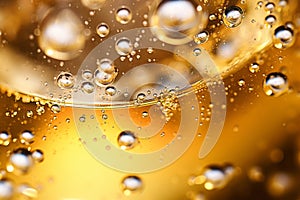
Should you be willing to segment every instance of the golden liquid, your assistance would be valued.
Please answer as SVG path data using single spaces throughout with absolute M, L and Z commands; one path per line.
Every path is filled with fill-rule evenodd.
M 105 2 L 100 11 L 95 11 L 95 15 L 90 15 L 90 10 L 83 6 L 81 2 L 34 2 L 29 5 L 21 1 L 1 3 L 1 9 L 8 20 L 0 23 L 2 31 L 2 45 L 0 53 L 1 81 L 2 92 L 0 100 L 1 130 L 10 133 L 12 137 L 8 146 L 0 145 L 0 169 L 5 172 L 2 178 L 13 182 L 14 191 L 12 199 L 72 200 L 125 199 L 217 199 L 296 199 L 300 197 L 298 180 L 300 163 L 299 156 L 299 85 L 298 81 L 300 72 L 297 65 L 300 60 L 299 51 L 299 35 L 295 35 L 296 39 L 295 44 L 285 50 L 274 48 L 272 42 L 272 34 L 275 28 L 289 21 L 294 21 L 294 33 L 299 30 L 299 10 L 297 1 L 289 1 L 288 6 L 281 10 L 276 6 L 276 24 L 271 28 L 264 26 L 264 17 L 269 14 L 264 7 L 267 2 L 263 0 L 263 7 L 259 8 L 256 1 L 243 3 L 235 1 L 211 3 L 204 7 L 209 14 L 218 13 L 218 8 L 224 9 L 224 5 L 237 5 L 243 8 L 245 13 L 242 23 L 235 28 L 228 28 L 214 20 L 208 21 L 209 40 L 201 46 L 210 54 L 223 78 L 227 102 L 223 109 L 227 112 L 220 138 L 210 152 L 204 158 L 199 158 L 199 151 L 205 140 L 210 123 L 213 108 L 208 88 L 200 82 L 201 76 L 192 74 L 188 82 L 195 87 L 194 92 L 170 99 L 171 103 L 179 102 L 179 108 L 163 113 L 168 106 L 161 109 L 156 105 L 157 101 L 164 105 L 168 98 L 156 99 L 153 103 L 137 105 L 133 104 L 120 107 L 104 106 L 92 109 L 84 107 L 66 98 L 64 103 L 59 96 L 61 92 L 53 80 L 62 70 L 81 76 L 80 66 L 90 51 L 103 42 L 97 34 L 96 26 L 101 23 L 107 23 L 110 28 L 110 37 L 121 31 L 143 26 L 144 14 L 148 13 L 147 5 L 151 5 L 151 1 L 141 2 Z M 157 120 L 163 122 L 153 136 L 139 139 L 135 147 L 127 152 L 134 154 L 143 154 L 156 151 L 168 145 L 174 140 L 180 144 L 186 137 L 177 133 L 181 126 L 189 131 L 191 124 L 197 124 L 193 141 L 178 159 L 168 165 L 156 170 L 140 172 L 133 166 L 132 171 L 128 172 L 99 161 L 102 155 L 97 155 L 89 148 L 89 144 L 100 144 L 101 139 L 110 142 L 110 146 L 103 146 L 108 156 L 113 148 L 118 148 L 118 136 L 123 130 L 118 119 L 124 112 L 135 126 L 142 129 Z M 27 14 L 43 8 L 42 3 L 46 7 L 56 6 L 69 7 L 77 13 L 86 28 L 91 31 L 85 42 L 85 48 L 76 58 L 64 61 L 54 59 L 37 52 L 39 34 L 33 34 L 41 21 L 31 22 Z M 119 68 L 117 81 L 132 68 L 148 61 L 148 57 L 185 73 L 189 70 L 185 60 L 168 52 L 161 52 L 154 49 L 153 55 L 141 50 L 141 59 L 131 61 L 126 58 L 124 62 L 116 59 L 115 64 Z M 44 160 L 33 165 L 25 174 L 17 174 L 8 170 L 7 166 L 12 152 L 20 147 L 28 148 L 32 151 L 39 148 L 44 154 Z M 206 168 L 213 165 L 222 167 L 228 164 L 233 165 L 234 171 L 232 177 L 215 189 L 210 190 L 211 186 L 200 180 L 198 184 L 190 180 L 192 176 L 201 178 Z M 281 72 L 287 76 L 289 87 L 288 91 L 277 97 L 265 95 L 264 83 L 266 78 L 270 72 Z M 129 192 L 122 187 L 122 180 L 129 175 L 138 176 L 142 182 L 142 187 L 135 191 Z M 131 9 L 134 14 L 130 22 L 126 24 L 118 23 L 114 11 L 123 5 Z M 225 55 L 217 48 L 222 45 L 222 40 L 228 42 L 233 40 L 238 44 L 235 54 Z M 35 134 L 34 142 L 30 144 L 22 144 L 19 136 L 25 130 L 29 130 Z M 199 111 L 199 117 L 194 121 L 182 123 L 183 109 L 189 109 L 192 118 L 194 110 Z M 19 186 L 25 183 L 30 185 L 34 191 L 20 192 Z M 59 113 L 53 113 L 50 108 L 53 101 L 61 106 Z M 259 71 L 254 73 L 249 71 L 249 66 L 255 62 L 259 64 Z M 23 7 L 13 17 L 8 9 L 17 9 L 18 5 Z M 32 87 L 30 78 L 35 80 L 36 88 Z M 150 166 L 155 162 L 150 160 L 146 164 Z M 35 35 L 33 40 L 28 39 L 31 34 Z M 188 98 L 196 97 L 198 103 Z M 149 112 L 149 116 L 143 117 L 145 111 Z M 49 102 L 51 90 L 54 96 Z M 163 163 L 167 156 L 161 158 Z M 170 120 L 166 120 L 171 112 Z M 12 26 L 9 22 L 15 20 Z

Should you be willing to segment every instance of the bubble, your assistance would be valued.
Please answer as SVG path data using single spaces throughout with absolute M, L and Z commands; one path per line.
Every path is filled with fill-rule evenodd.
M 265 10 L 269 12 L 273 12 L 275 9 L 275 4 L 272 2 L 270 2 L 265 5 Z
M 16 150 L 10 155 L 9 160 L 6 167 L 8 172 L 12 172 L 18 175 L 21 175 L 27 173 L 33 165 L 33 160 L 31 156 L 31 154 L 27 149 L 23 148 L 20 148 Z
M 40 26 L 40 36 L 38 42 L 40 47 L 46 55 L 52 58 L 60 60 L 69 60 L 74 58 L 78 56 L 85 45 L 85 37 L 83 33 L 84 28 L 80 20 L 73 11 L 69 9 L 64 9 L 60 10 L 54 9 L 56 10 L 52 10 L 42 22 Z
M 279 172 L 270 177 L 267 187 L 268 187 L 268 191 L 271 195 L 276 197 L 281 196 L 287 193 L 291 188 L 293 184 L 292 185 L 292 180 L 290 176 L 288 174 L 281 172 Z
M 2 131 L 4 132 L 0 132 L 0 145 L 7 146 L 9 145 L 11 141 L 11 136 L 12 138 L 11 134 L 7 133 L 9 132 Z
M 117 91 L 115 87 L 113 86 L 108 86 L 107 88 L 106 86 L 105 93 L 106 94 L 110 96 L 114 96 L 115 95 Z
M 103 38 L 106 37 L 109 33 L 110 32 L 109 27 L 106 23 L 102 23 L 98 25 L 96 29 L 98 35 Z
M 276 17 L 273 15 L 268 15 L 267 17 L 266 15 L 265 21 L 266 25 L 269 25 L 267 26 L 272 27 L 276 22 Z
M 71 73 L 67 72 L 62 72 L 57 76 L 56 81 L 57 85 L 62 89 L 69 89 L 73 88 L 73 87 L 75 83 L 75 79 Z
M 199 48 L 195 48 L 193 51 L 193 55 L 198 56 L 201 54 L 201 49 Z
M 264 180 L 264 175 L 261 168 L 257 166 L 253 166 L 253 168 L 252 166 L 248 172 L 248 176 L 250 180 L 256 182 L 260 182 Z
M 34 188 L 30 186 L 27 184 L 22 184 L 18 187 L 18 191 L 23 195 L 29 198 L 37 198 L 38 196 L 38 191 Z
M 115 15 L 117 21 L 122 24 L 126 24 L 130 22 L 132 18 L 132 13 L 130 9 L 126 7 L 122 7 L 118 9 Z
M 294 32 L 291 28 L 288 27 L 283 25 L 284 26 L 279 26 L 279 27 L 275 29 L 273 39 L 274 46 L 279 49 L 282 49 L 290 47 L 294 44 L 295 41 Z
M 56 104 L 53 104 L 51 107 L 51 111 L 55 114 L 59 113 L 61 110 L 61 109 L 60 105 Z
M 255 73 L 259 71 L 259 64 L 257 63 L 251 63 L 250 67 L 249 65 L 249 70 L 251 73 Z
M 35 135 L 30 131 L 26 130 L 27 131 L 23 131 L 20 135 L 20 140 L 22 144 L 24 144 L 28 145 L 34 142 Z
M 141 190 L 142 188 L 143 183 L 142 182 L 140 178 L 136 176 L 129 176 L 125 177 L 122 181 L 121 185 L 123 190 L 123 192 L 125 195 L 129 195 L 133 192 L 135 192 Z
M 86 7 L 90 9 L 95 10 L 100 9 L 105 2 L 105 0 L 81 0 L 81 3 Z
M 165 0 L 156 5 L 153 6 L 150 12 L 150 16 L 149 20 L 151 28 L 156 37 L 158 37 L 161 41 L 175 45 L 185 44 L 190 41 L 193 36 L 200 32 L 206 25 L 208 20 L 208 16 L 201 6 L 191 0 Z
M 93 93 L 94 91 L 94 84 L 90 82 L 83 82 L 81 85 L 81 89 L 84 93 L 89 94 Z
M 82 78 L 86 79 L 87 80 L 91 80 L 93 77 L 93 75 L 91 71 L 89 70 L 84 70 L 82 73 Z
M 12 198 L 14 189 L 12 182 L 8 180 L 4 179 L 0 180 L 0 199 L 3 200 L 8 200 Z
M 130 131 L 122 131 L 119 135 L 117 141 L 118 139 L 118 144 L 122 150 L 128 150 L 134 148 L 135 146 L 138 142 L 138 140 L 134 134 Z
M 197 44 L 202 44 L 206 42 L 207 42 L 207 41 L 209 37 L 209 33 L 207 31 L 203 31 L 199 33 L 194 36 L 194 42 Z
M 287 77 L 283 74 L 279 72 L 274 72 L 269 74 L 268 74 L 264 82 L 264 84 L 263 86 L 265 94 L 269 96 L 273 96 L 276 97 L 281 95 L 288 91 L 288 82 Z
M 98 68 L 95 72 L 94 75 L 94 81 L 96 84 L 97 85 L 101 87 L 105 85 L 107 85 L 113 83 L 113 80 L 114 82 L 116 75 L 117 77 L 117 72 L 111 73 L 107 73 Z
M 37 149 L 36 151 L 35 149 L 32 153 L 32 157 L 35 162 L 42 162 L 44 159 L 44 154 L 41 150 Z
M 143 118 L 147 118 L 149 115 L 150 114 L 146 111 L 144 111 L 143 113 L 142 111 L 142 116 Z
M 286 0 L 279 0 L 278 6 L 279 5 L 280 7 L 284 7 L 288 5 L 288 1 Z
M 117 70 L 116 69 L 113 63 L 110 59 L 105 58 L 103 59 L 102 59 L 98 62 L 97 63 L 99 69 L 107 73 L 113 73 Z
M 139 93 L 137 96 L 137 100 L 138 102 L 142 102 L 146 99 L 146 95 L 143 93 Z
M 118 54 L 122 56 L 127 55 L 131 53 L 133 49 L 133 46 L 131 42 L 128 38 L 124 37 L 123 37 L 119 39 L 118 39 L 115 44 L 115 48 Z
M 230 28 L 232 28 L 236 27 L 241 24 L 244 12 L 243 11 L 240 7 L 236 6 L 230 6 L 224 11 L 223 16 L 223 21 L 226 26 Z
M 244 79 L 240 79 L 238 82 L 238 85 L 242 87 L 243 85 L 244 87 L 246 83 Z

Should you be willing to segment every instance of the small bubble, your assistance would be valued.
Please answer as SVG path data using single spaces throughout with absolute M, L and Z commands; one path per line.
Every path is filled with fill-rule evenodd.
M 194 36 L 194 42 L 197 44 L 201 44 L 205 43 L 208 39 L 209 37 L 209 33 L 207 31 L 203 31 Z
M 268 27 L 272 27 L 276 22 L 276 17 L 273 15 L 269 15 L 265 17 L 265 22 Z
M 199 48 L 195 48 L 193 51 L 193 55 L 195 56 L 199 56 L 201 53 L 201 49 Z
M 8 172 L 12 172 L 18 175 L 21 175 L 27 173 L 33 165 L 33 160 L 31 156 L 31 154 L 27 149 L 23 148 L 20 148 L 16 150 L 10 155 L 9 160 L 6 167 Z
M 130 131 L 122 131 L 119 135 L 117 141 L 118 139 L 118 144 L 122 150 L 128 150 L 134 148 L 138 141 L 135 135 Z
M 98 35 L 103 38 L 107 36 L 109 33 L 110 32 L 109 27 L 106 23 L 102 23 L 98 25 L 96 30 Z
M 51 111 L 55 114 L 59 113 L 61 110 L 61 109 L 60 105 L 56 104 L 53 104 L 51 107 Z
M 224 11 L 223 15 L 223 19 L 224 23 L 227 27 L 232 28 L 236 27 L 241 24 L 244 12 L 243 11 L 240 7 L 236 6 L 230 6 Z
M 104 72 L 104 71 L 99 68 L 95 71 L 94 76 L 94 81 L 98 86 L 103 87 L 105 85 L 112 84 L 115 79 L 117 75 L 117 72 L 109 73 Z
M 29 110 L 26 112 L 26 116 L 29 118 L 33 117 L 33 113 L 34 114 L 32 110 Z
M 142 116 L 143 118 L 147 118 L 149 115 L 150 114 L 146 111 L 144 111 L 143 113 L 142 111 Z
M 87 80 L 91 80 L 93 77 L 93 75 L 91 71 L 89 70 L 84 70 L 82 73 L 82 78 L 86 79 Z
M 34 188 L 30 186 L 27 184 L 21 184 L 18 188 L 18 192 L 19 192 L 23 195 L 31 199 L 33 198 L 37 198 L 38 196 L 38 191 Z
M 259 71 L 259 64 L 257 63 L 251 63 L 250 67 L 249 65 L 249 70 L 251 73 L 255 73 Z
M 34 142 L 35 135 L 30 131 L 26 130 L 27 131 L 23 131 L 20 135 L 20 141 L 23 145 L 24 144 L 28 145 Z
M 265 10 L 269 12 L 273 12 L 275 9 L 275 4 L 272 2 L 270 2 L 265 5 Z
M 0 199 L 3 200 L 7 200 L 12 199 L 13 195 L 14 189 L 12 182 L 8 180 L 4 179 L 3 179 L 1 180 L 0 181 Z
M 288 0 L 279 0 L 278 6 L 279 5 L 280 7 L 284 7 L 288 5 Z
M 131 42 L 128 38 L 124 37 L 123 37 L 119 39 L 118 39 L 115 44 L 115 48 L 118 54 L 122 56 L 127 55 L 128 55 L 132 52 L 133 48 L 133 46 Z
M 113 86 L 108 86 L 107 88 L 106 86 L 105 93 L 106 94 L 110 96 L 114 96 L 115 95 L 117 91 L 115 87 Z
M 57 76 L 56 81 L 57 85 L 62 89 L 69 89 L 73 88 L 73 87 L 75 83 L 75 79 L 71 73 L 67 72 L 62 72 Z
M 130 22 L 132 18 L 132 14 L 130 9 L 126 7 L 122 7 L 118 9 L 115 15 L 117 21 L 122 24 L 126 24 Z
M 81 85 L 81 89 L 84 93 L 89 94 L 93 93 L 94 91 L 94 84 L 90 82 L 83 82 Z
M 245 86 L 245 82 L 246 84 L 245 80 L 241 79 L 238 81 L 238 85 L 242 87 L 243 86 Z
M 290 28 L 286 26 L 282 25 L 284 26 L 279 26 L 279 27 L 275 29 L 273 39 L 274 46 L 279 49 L 282 49 L 290 47 L 294 44 L 295 40 L 294 31 Z
M 146 99 L 146 95 L 143 93 L 139 93 L 137 96 L 137 100 L 138 102 L 142 102 Z
M 4 132 L 0 132 L 0 145 L 7 146 L 9 145 L 11 141 L 11 136 L 12 138 L 11 134 L 7 133 L 9 132 L 2 131 Z
M 79 116 L 79 121 L 81 122 L 85 122 L 86 118 L 85 116 L 81 116 L 80 118 Z
M 251 181 L 256 182 L 260 182 L 264 180 L 264 175 L 261 168 L 258 166 L 253 166 L 253 168 L 252 166 L 248 172 L 248 176 Z
M 42 151 L 38 149 L 36 151 L 35 149 L 32 153 L 32 157 L 35 162 L 42 162 L 44 159 L 44 155 Z
M 135 192 L 141 190 L 142 188 L 143 183 L 142 182 L 140 178 L 136 176 L 128 176 L 126 177 L 122 180 L 121 185 L 123 192 L 126 196 L 128 196 L 133 192 Z
M 274 72 L 269 74 L 268 74 L 264 82 L 264 84 L 263 86 L 265 94 L 269 96 L 273 96 L 276 97 L 281 95 L 288 91 L 288 82 L 287 77 L 283 74 L 279 72 Z

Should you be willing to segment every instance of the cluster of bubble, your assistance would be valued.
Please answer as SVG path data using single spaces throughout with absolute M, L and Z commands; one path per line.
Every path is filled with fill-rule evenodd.
M 44 153 L 39 149 L 31 150 L 31 148 L 20 147 L 10 152 L 8 159 L 6 163 L 6 169 L 1 170 L 0 183 L 0 199 L 11 199 L 15 194 L 16 187 L 18 192 L 30 198 L 37 198 L 37 190 L 34 188 L 26 184 L 22 184 L 17 187 L 13 185 L 15 184 L 7 178 L 7 172 L 18 176 L 25 175 L 31 170 L 35 163 L 41 163 L 44 159 Z M 19 140 L 21 144 L 28 146 L 35 141 L 35 134 L 28 130 L 24 130 L 26 131 L 21 132 L 19 136 Z M 16 142 L 18 138 L 13 138 L 12 134 L 5 131 L 0 132 L 0 145 L 7 146 L 11 144 L 11 142 Z

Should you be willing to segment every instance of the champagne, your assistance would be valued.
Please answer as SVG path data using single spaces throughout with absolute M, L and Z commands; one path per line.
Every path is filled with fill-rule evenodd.
M 300 59 L 298 54 L 299 40 L 298 32 L 300 24 L 299 5 L 297 0 L 251 1 L 204 1 L 185 0 L 121 1 L 88 0 L 55 2 L 43 0 L 27 2 L 19 1 L 2 1 L 0 8 L 0 70 L 1 105 L 0 138 L 0 199 L 46 199 L 71 200 L 92 199 L 188 199 L 192 200 L 219 199 L 300 199 L 298 179 L 300 167 L 298 125 L 300 109 L 299 100 L 298 68 L 296 64 Z

